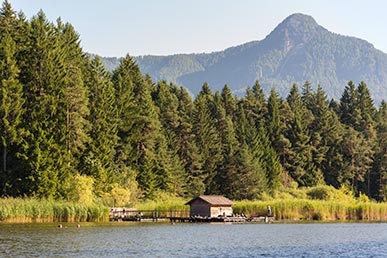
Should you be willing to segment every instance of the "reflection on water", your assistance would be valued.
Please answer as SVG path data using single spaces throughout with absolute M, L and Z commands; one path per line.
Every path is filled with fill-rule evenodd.
M 167 224 L 149 224 L 115 223 L 113 224 L 96 224 L 77 228 L 75 224 L 65 224 L 62 229 L 57 228 L 55 224 L 0 224 L 0 257 L 387 257 L 387 223 L 344 223 L 302 224 L 180 224 L 173 225 Z

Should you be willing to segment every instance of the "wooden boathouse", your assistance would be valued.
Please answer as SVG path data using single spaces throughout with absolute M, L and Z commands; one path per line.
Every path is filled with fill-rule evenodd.
M 202 195 L 193 199 L 185 204 L 190 206 L 190 217 L 205 217 L 209 218 L 220 217 L 232 217 L 233 215 L 232 205 L 235 204 L 230 200 L 224 196 L 208 195 Z
M 172 210 L 168 211 L 164 210 L 139 210 L 123 208 L 111 208 L 110 220 L 119 221 L 151 221 L 155 222 L 168 220 L 172 223 L 179 222 L 197 222 L 201 223 L 206 222 L 232 222 L 243 223 L 249 220 L 242 214 L 240 215 L 234 215 L 232 207 L 233 201 L 223 196 L 213 195 L 200 195 L 185 204 L 190 206 L 189 213 L 188 210 Z

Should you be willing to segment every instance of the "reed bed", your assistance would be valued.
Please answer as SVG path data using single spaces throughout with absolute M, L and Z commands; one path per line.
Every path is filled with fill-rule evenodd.
M 276 220 L 329 220 L 351 221 L 351 220 L 374 221 L 387 221 L 387 204 L 383 203 L 354 201 L 355 202 L 346 202 L 326 200 L 294 199 L 285 200 L 281 199 L 277 200 L 263 201 L 243 201 L 237 202 L 233 207 L 234 212 L 240 214 L 242 213 L 249 217 L 266 216 L 267 205 L 270 205 L 272 213 Z
M 84 221 L 93 222 L 97 222 L 108 221 L 109 215 L 109 208 L 101 205 L 95 204 L 86 206 L 71 202 L 52 200 L 28 198 L 0 198 L 0 221 L 7 222 L 18 222 L 22 223 L 27 222 L 86 222 Z
M 162 200 L 158 199 L 159 200 L 149 200 L 139 203 L 135 206 L 137 210 L 161 210 L 166 211 L 175 210 L 183 211 L 188 210 L 189 212 L 189 206 L 184 204 L 188 201 L 186 200 L 181 198 L 175 197 L 170 197 L 172 198 L 167 198 Z

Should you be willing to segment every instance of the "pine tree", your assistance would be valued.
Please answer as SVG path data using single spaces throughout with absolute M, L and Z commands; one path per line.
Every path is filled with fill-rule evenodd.
M 379 141 L 378 142 L 378 147 L 376 148 L 375 159 L 373 170 L 373 187 L 371 187 L 372 193 L 371 191 L 372 196 L 379 200 L 383 201 L 387 201 L 387 103 L 383 100 L 376 115 L 377 131 Z
M 344 91 L 340 100 L 340 104 L 339 108 L 340 112 L 340 119 L 343 124 L 352 126 L 356 128 L 360 125 L 356 124 L 358 123 L 360 114 L 357 105 L 357 92 L 356 92 L 354 83 L 350 80 L 347 85 L 344 90 Z
M 158 142 L 158 146 L 159 164 L 163 164 L 159 167 L 159 171 L 164 171 L 160 175 L 160 182 L 162 182 L 160 186 L 163 190 L 169 191 L 180 196 L 184 195 L 184 176 L 185 172 L 184 167 L 178 155 L 180 147 L 179 142 L 179 126 L 181 122 L 181 118 L 179 116 L 178 107 L 179 103 L 178 98 L 172 91 L 173 85 L 167 86 L 165 81 L 163 81 L 158 83 L 156 88 L 153 94 L 155 103 L 157 105 L 159 112 L 158 112 L 161 122 L 163 135 Z
M 203 194 L 205 190 L 204 180 L 205 176 L 202 169 L 203 161 L 201 154 L 196 144 L 192 121 L 193 120 L 194 106 L 193 102 L 187 91 L 183 88 L 181 88 L 176 92 L 179 100 L 178 111 L 181 121 L 178 128 L 179 136 L 179 148 L 178 153 L 181 161 L 185 169 L 185 189 L 186 195 L 191 197 Z
M 236 108 L 236 103 L 233 96 L 232 97 L 232 93 L 227 84 L 226 84 L 222 90 L 221 96 L 222 98 L 223 106 L 225 110 L 227 116 L 234 117 L 234 115 Z
M 120 66 L 113 72 L 113 83 L 116 90 L 118 113 L 119 120 L 118 133 L 120 138 L 119 155 L 120 159 L 126 166 L 131 168 L 137 172 L 137 181 L 146 198 L 155 198 L 155 192 L 159 188 L 163 189 L 168 186 L 162 186 L 157 184 L 158 177 L 163 176 L 168 176 L 164 170 L 160 170 L 160 158 L 158 154 L 160 146 L 155 145 L 162 140 L 161 128 L 161 124 L 157 113 L 157 109 L 152 99 L 151 95 L 154 90 L 154 86 L 149 76 L 143 77 L 135 61 L 128 55 L 121 61 Z
M 272 145 L 275 150 L 279 150 L 279 144 L 282 128 L 280 110 L 280 100 L 274 88 L 272 88 L 271 90 L 270 97 L 269 95 L 267 106 L 268 106 L 267 110 L 268 110 L 266 118 L 267 133 L 268 131 L 270 141 Z
M 58 19 L 57 33 L 59 37 L 59 46 L 60 54 L 64 59 L 62 68 L 65 72 L 63 85 L 64 89 L 64 101 L 66 122 L 65 123 L 65 131 L 67 159 L 67 165 L 76 170 L 77 168 L 77 162 L 84 151 L 88 142 L 90 141 L 89 134 L 90 124 L 87 119 L 90 113 L 88 105 L 88 89 L 84 84 L 83 65 L 82 50 L 80 46 L 79 37 L 72 26 L 68 24 L 63 25 L 61 21 Z
M 342 156 L 339 148 L 341 140 L 340 132 L 341 130 L 338 119 L 335 113 L 328 107 L 328 103 L 325 92 L 323 90 L 319 84 L 314 98 L 314 102 L 311 107 L 311 111 L 313 114 L 314 119 L 309 129 L 312 131 L 311 140 L 313 147 L 314 145 L 313 161 L 318 170 L 322 172 L 327 183 L 332 184 L 338 187 L 338 186 L 334 178 L 337 178 L 337 172 L 341 170 L 339 160 Z
M 286 165 L 288 171 L 295 181 L 296 180 L 300 186 L 310 186 L 318 184 L 321 178 L 319 171 L 313 163 L 313 154 L 314 148 L 311 144 L 311 138 L 309 130 L 309 125 L 311 116 L 310 112 L 303 103 L 301 97 L 298 93 L 298 88 L 294 84 L 287 99 L 288 103 L 293 112 L 293 118 L 287 133 L 287 137 L 291 144 L 291 156 Z
M 196 137 L 196 143 L 198 148 L 201 152 L 203 159 L 203 167 L 202 167 L 205 177 L 206 193 L 211 193 L 213 184 L 213 180 L 216 175 L 216 170 L 221 158 L 221 149 L 218 133 L 214 123 L 216 123 L 214 115 L 214 98 L 208 84 L 205 83 L 202 88 L 202 91 L 199 93 L 194 102 L 193 125 L 193 131 Z
M 116 167 L 115 162 L 116 149 L 118 144 L 118 128 L 117 105 L 115 99 L 115 91 L 111 82 L 109 73 L 105 69 L 98 57 L 89 62 L 85 76 L 85 84 L 88 88 L 89 96 L 89 107 L 90 113 L 88 120 L 91 126 L 89 134 L 91 139 L 87 145 L 87 149 L 81 159 L 84 167 L 79 169 L 85 174 L 95 177 L 95 188 L 97 192 L 103 191 L 108 183 L 117 182 L 121 185 L 127 175 L 125 174 L 121 175 L 121 171 Z M 119 173 L 114 173 L 115 170 Z
M 375 115 L 376 113 L 376 109 L 375 107 L 369 91 L 366 84 L 362 81 L 358 86 L 356 90 L 357 94 L 355 95 L 357 96 L 356 105 L 357 110 L 359 110 L 359 121 L 356 121 L 356 125 L 358 125 L 357 130 L 360 131 L 365 131 L 367 126 L 370 124 L 373 124 Z
M 305 108 L 310 109 L 311 106 L 313 106 L 314 100 L 314 93 L 312 89 L 311 83 L 309 81 L 305 81 L 305 82 L 302 88 L 302 94 L 301 99 L 303 104 Z
M 9 167 L 7 164 L 7 152 L 12 145 L 17 145 L 21 143 L 21 137 L 20 139 L 21 130 L 22 116 L 25 111 L 23 107 L 24 101 L 22 85 L 18 79 L 19 70 L 16 65 L 15 56 L 15 52 L 16 46 L 10 35 L 7 33 L 0 36 L 0 119 L 1 117 L 0 123 L 2 154 L 1 179 L 2 185 L 0 186 L 4 193 L 6 193 L 5 186 L 5 182 L 9 182 L 11 176 L 8 172 Z
M 264 119 L 267 113 L 267 105 L 263 91 L 258 81 L 256 81 L 252 89 L 249 86 L 246 91 L 246 97 L 240 100 L 240 102 L 244 110 L 244 113 L 248 121 L 253 121 L 256 128 L 257 128 L 262 124 L 264 123 Z
M 266 178 L 266 186 L 269 192 L 273 193 L 280 188 L 282 184 L 281 180 L 282 172 L 282 166 L 279 157 L 277 153 L 271 144 L 269 139 L 269 135 L 265 128 L 262 125 L 259 129 L 259 135 L 258 135 L 261 147 L 263 151 L 261 155 L 262 162 L 262 166 L 264 170 Z
M 359 191 L 359 185 L 365 181 L 367 173 L 371 169 L 372 163 L 373 150 L 369 145 L 363 135 L 352 128 L 350 126 L 345 133 L 343 142 L 342 146 L 343 150 L 343 154 L 346 162 L 346 168 L 342 172 L 342 173 L 339 177 L 339 181 L 352 187 L 354 191 Z
M 63 69 L 63 57 L 60 53 L 58 37 L 55 34 L 55 28 L 53 24 L 48 22 L 43 12 L 39 12 L 31 21 L 31 33 L 30 37 L 31 45 L 28 49 L 28 58 L 26 66 L 21 77 L 21 81 L 25 86 L 26 100 L 26 108 L 28 111 L 24 117 L 25 125 L 28 129 L 26 141 L 28 147 L 24 155 L 28 158 L 27 170 L 29 174 L 27 187 L 32 194 L 47 197 L 60 195 L 59 186 L 61 185 L 59 175 L 61 171 L 65 171 L 66 164 L 65 131 L 65 114 L 62 108 L 64 105 L 64 84 L 65 72 Z

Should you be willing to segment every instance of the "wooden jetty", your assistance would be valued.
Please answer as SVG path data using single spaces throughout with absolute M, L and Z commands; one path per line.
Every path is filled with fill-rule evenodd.
M 166 221 L 170 220 L 170 218 L 175 217 L 180 218 L 185 217 L 189 217 L 189 210 L 140 210 L 124 208 L 111 208 L 110 210 L 109 219 L 112 221 L 140 221 L 144 222 L 151 221 L 151 222 Z
M 248 218 L 241 216 L 221 216 L 217 217 L 197 216 L 190 216 L 190 210 L 139 210 L 123 208 L 111 208 L 109 217 L 110 221 L 124 221 L 153 222 L 157 222 L 161 221 L 174 223 L 178 222 L 201 223 L 213 223 L 217 222 L 224 223 L 230 222 L 237 223 L 243 223 L 248 221 Z
M 171 223 L 180 222 L 200 223 L 244 223 L 248 221 L 246 217 L 206 217 L 196 216 L 192 216 L 190 217 L 171 217 L 170 220 Z
M 271 217 L 271 210 L 269 205 L 266 217 L 258 217 L 248 218 L 243 214 L 234 214 L 232 207 L 233 203 L 234 202 L 223 196 L 213 195 L 200 195 L 185 204 L 190 206 L 190 208 L 185 210 L 138 210 L 131 208 L 118 208 L 114 207 L 110 209 L 109 217 L 111 221 L 149 221 L 153 222 L 164 221 L 169 221 L 172 223 L 180 222 L 201 223 L 212 223 L 216 222 L 225 223 L 263 222 L 268 223 L 273 222 L 273 217 Z

